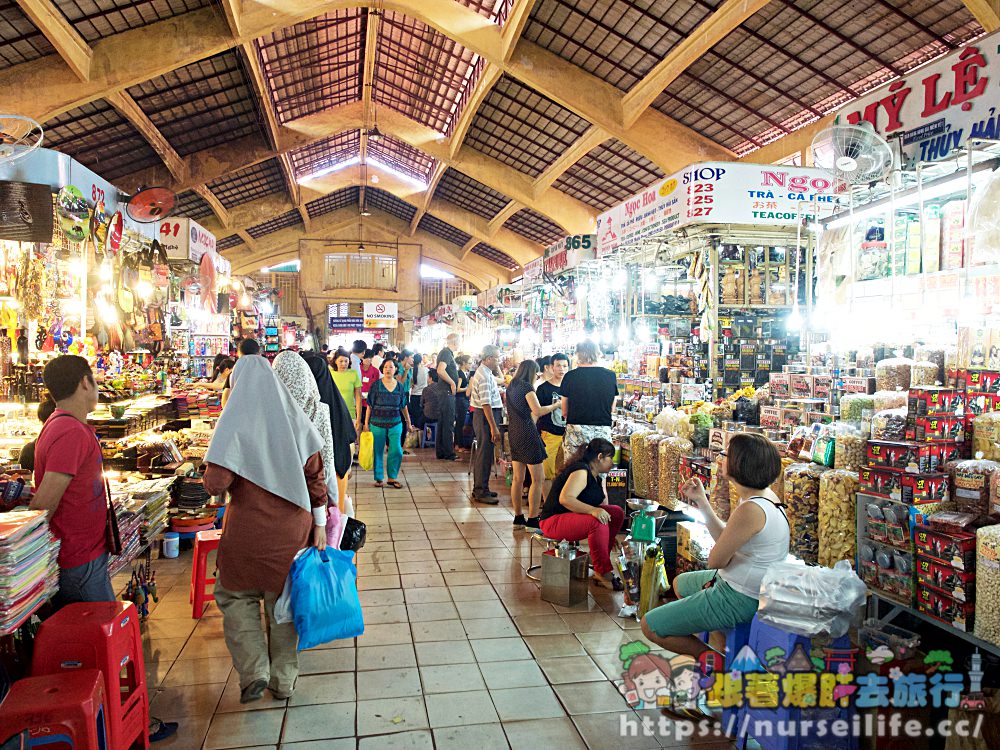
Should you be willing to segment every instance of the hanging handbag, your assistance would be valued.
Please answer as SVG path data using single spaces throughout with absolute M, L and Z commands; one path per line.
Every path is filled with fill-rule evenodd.
M 363 522 L 351 517 L 347 517 L 344 529 L 340 544 L 340 549 L 346 551 L 358 551 L 364 546 L 366 539 L 366 526 Z
M 110 555 L 114 557 L 120 555 L 123 549 L 118 521 L 111 496 L 109 481 L 105 478 L 104 482 L 105 486 L 107 509 L 106 536 L 108 550 Z

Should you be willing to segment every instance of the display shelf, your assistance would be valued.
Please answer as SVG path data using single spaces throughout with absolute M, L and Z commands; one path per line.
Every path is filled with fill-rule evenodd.
M 869 594 L 867 618 L 876 619 L 882 622 L 889 623 L 902 614 L 910 615 L 945 632 L 969 643 L 984 651 L 1000 657 L 1000 645 L 994 644 L 977 637 L 972 633 L 959 630 L 914 608 L 900 604 L 876 591 L 869 588 Z M 879 605 L 883 603 L 889 605 L 890 609 L 885 616 L 879 616 Z

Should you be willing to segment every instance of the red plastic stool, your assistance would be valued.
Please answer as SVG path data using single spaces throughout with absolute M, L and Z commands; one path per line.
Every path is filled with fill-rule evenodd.
M 149 747 L 149 700 L 145 678 L 142 636 L 139 627 L 139 615 L 133 604 L 124 602 L 74 603 L 64 607 L 41 625 L 35 639 L 32 676 L 57 675 L 62 677 L 84 670 L 99 669 L 105 677 L 104 690 L 107 700 L 108 749 L 112 750 L 145 749 Z
M 0 743 L 26 730 L 29 734 L 28 747 L 50 750 L 107 750 L 104 680 L 100 670 L 86 669 L 67 674 L 51 675 L 26 678 L 15 682 L 6 698 L 0 706 Z
M 207 585 L 215 583 L 216 579 L 207 577 L 207 560 L 210 552 L 217 550 L 221 536 L 221 530 L 198 531 L 195 537 L 191 584 L 189 599 L 193 606 L 192 617 L 199 620 L 204 612 L 205 604 L 209 601 L 214 601 L 214 594 L 210 592 L 206 593 L 205 589 Z

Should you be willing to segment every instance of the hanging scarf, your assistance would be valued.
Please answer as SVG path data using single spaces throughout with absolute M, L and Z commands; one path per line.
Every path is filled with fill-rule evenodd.
M 291 351 L 283 351 L 276 356 L 273 362 L 273 369 L 278 379 L 288 390 L 293 398 L 319 433 L 323 441 L 321 452 L 327 484 L 335 505 L 338 499 L 338 494 L 331 423 L 329 416 L 329 407 L 321 401 L 316 383 L 309 368 L 299 355 Z
M 308 460 L 323 448 L 323 439 L 284 385 L 279 381 L 267 360 L 260 356 L 245 356 L 240 358 L 230 376 L 231 395 L 219 419 L 205 458 L 206 462 L 226 468 L 263 489 L 307 511 L 311 511 L 311 501 L 303 469 Z
M 300 355 L 306 363 L 316 382 L 322 401 L 330 407 L 330 414 L 337 476 L 342 478 L 346 476 L 351 467 L 353 458 L 351 446 L 358 438 L 347 406 L 340 392 L 334 382 L 325 358 L 313 352 L 302 352 Z

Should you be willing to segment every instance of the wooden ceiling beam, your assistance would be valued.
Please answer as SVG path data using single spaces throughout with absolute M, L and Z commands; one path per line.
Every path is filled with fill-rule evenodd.
M 455 122 L 450 136 L 449 147 L 450 156 L 454 157 L 462 146 L 469 129 L 482 103 L 501 76 L 503 71 L 500 66 L 492 64 L 486 64 L 472 91 L 469 95 L 462 111 Z
M 495 236 L 501 229 L 507 220 L 524 207 L 516 201 L 512 200 L 494 217 L 488 222 L 488 232 L 490 237 Z
M 216 219 L 223 229 L 231 226 L 231 218 L 229 212 L 214 193 L 205 185 L 197 185 L 191 189 L 204 200 L 210 207 Z
M 245 230 L 238 230 L 236 233 L 243 241 L 246 246 L 253 252 L 257 250 L 258 246 L 258 241 Z
M 963 0 L 964 4 L 988 34 L 1000 29 L 1000 0 Z
M 628 129 L 651 106 L 658 96 L 695 62 L 751 16 L 767 5 L 771 0 L 726 0 L 688 35 L 672 48 L 665 58 L 623 96 L 621 101 L 623 126 Z
M 532 10 L 536 4 L 536 0 L 512 0 L 510 9 L 503 25 L 501 35 L 503 55 L 505 62 L 509 58 L 521 37 L 529 19 Z
M 111 92 L 105 100 L 128 121 L 132 124 L 158 155 L 174 179 L 180 181 L 185 181 L 188 176 L 188 166 L 184 159 L 177 153 L 157 127 L 142 110 L 134 99 L 124 91 Z
M 461 249 L 460 254 L 460 260 L 464 262 L 468 257 L 474 248 L 479 244 L 479 240 L 475 238 L 470 238 Z
M 609 134 L 597 126 L 591 126 L 583 135 L 540 175 L 534 181 L 533 185 L 536 195 L 552 187 L 558 179 L 584 156 L 609 138 Z
M 34 25 L 40 30 L 75 76 L 84 82 L 90 79 L 93 51 L 90 46 L 78 31 L 70 24 L 62 13 L 51 0 L 17 0 L 17 4 Z
M 243 0 L 220 0 L 226 20 L 233 36 L 237 40 L 241 38 L 243 23 Z
M 447 168 L 444 163 L 438 162 L 433 171 L 427 185 L 413 218 L 410 223 L 409 231 L 409 235 L 413 236 L 416 232 L 422 217 L 426 213 L 436 191 L 437 187 Z

